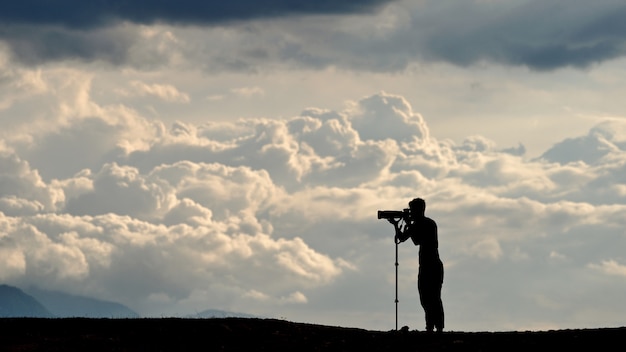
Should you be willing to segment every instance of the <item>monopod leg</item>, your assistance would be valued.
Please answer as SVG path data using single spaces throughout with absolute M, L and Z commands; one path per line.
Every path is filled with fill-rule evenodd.
M 396 244 L 395 253 L 395 329 L 397 332 L 398 328 L 398 301 L 399 303 L 398 296 L 398 265 L 399 267 L 398 260 L 398 243 L 396 240 L 395 246 Z

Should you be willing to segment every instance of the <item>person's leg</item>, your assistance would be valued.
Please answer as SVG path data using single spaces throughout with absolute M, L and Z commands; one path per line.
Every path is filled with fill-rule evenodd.
M 435 289 L 433 300 L 432 308 L 433 312 L 432 312 L 434 323 L 434 325 L 438 332 L 442 332 L 444 328 L 445 324 L 445 319 L 442 301 L 441 296 L 441 284 L 436 290 Z
M 440 262 L 438 267 L 439 271 L 438 276 L 439 277 L 435 300 L 436 298 L 435 306 L 436 312 L 435 312 L 437 321 L 435 325 L 438 331 L 441 332 L 443 331 L 445 324 L 445 319 L 443 305 L 441 295 L 444 278 L 444 267 L 442 262 Z
M 437 307 L 436 286 L 433 286 L 433 283 L 423 278 L 420 280 L 418 280 L 418 289 L 420 298 L 420 302 L 425 314 L 426 331 L 432 332 L 437 325 Z

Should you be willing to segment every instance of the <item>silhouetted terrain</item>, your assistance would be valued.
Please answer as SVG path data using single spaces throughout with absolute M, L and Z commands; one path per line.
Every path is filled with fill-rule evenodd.
M 95 319 L 77 318 L 55 319 L 25 318 L 0 318 L 0 350 L 5 351 L 203 351 L 411 351 L 563 351 L 573 350 L 594 351 L 619 350 L 626 336 L 626 328 L 563 330 L 539 332 L 445 332 L 441 334 L 430 334 L 414 331 L 378 331 L 300 323 L 271 319 L 245 318 L 195 319 Z
M 209 309 L 192 315 L 190 315 L 185 318 L 205 318 L 203 319 L 210 318 L 259 318 L 251 314 L 235 312 L 213 309 Z

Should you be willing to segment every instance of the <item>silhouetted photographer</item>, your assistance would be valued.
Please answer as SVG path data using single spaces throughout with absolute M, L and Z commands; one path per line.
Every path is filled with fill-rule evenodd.
M 444 275 L 443 264 L 439 257 L 437 225 L 435 221 L 425 216 L 425 201 L 419 197 L 409 201 L 409 208 L 402 211 L 379 211 L 378 218 L 384 218 L 394 225 L 395 231 L 396 255 L 396 330 L 397 327 L 397 244 L 406 241 L 409 237 L 415 245 L 420 247 L 419 252 L 418 291 L 420 298 L 420 302 L 425 312 L 426 330 L 430 332 L 435 329 L 440 333 L 444 327 L 444 314 L 441 293 Z

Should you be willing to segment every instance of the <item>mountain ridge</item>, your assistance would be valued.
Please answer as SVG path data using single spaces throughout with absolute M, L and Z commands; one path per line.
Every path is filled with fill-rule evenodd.
M 33 297 L 27 294 L 17 287 L 10 286 L 5 284 L 0 284 L 0 317 L 38 317 L 49 318 L 54 316 L 46 308 L 46 307 Z
M 26 293 L 32 296 L 44 305 L 55 317 L 64 318 L 75 317 L 98 318 L 139 318 L 140 315 L 124 305 L 116 302 L 104 300 L 83 296 L 70 294 L 59 291 L 44 290 L 33 286 L 25 290 Z
M 84 296 L 71 294 L 59 291 L 46 290 L 33 286 L 24 289 L 4 284 L 0 284 L 0 318 L 24 317 L 43 318 L 134 318 L 143 318 L 139 314 L 121 303 Z M 181 318 L 201 319 L 214 318 L 261 318 L 258 316 L 245 313 L 214 309 L 207 309 L 196 313 L 187 315 Z
M 67 318 L 74 317 L 97 318 L 139 318 L 140 315 L 120 303 L 82 296 L 69 294 L 59 291 L 48 291 L 33 287 L 27 289 L 23 289 L 13 286 L 5 284 L 0 284 L 0 318 L 26 317 L 31 318 Z

